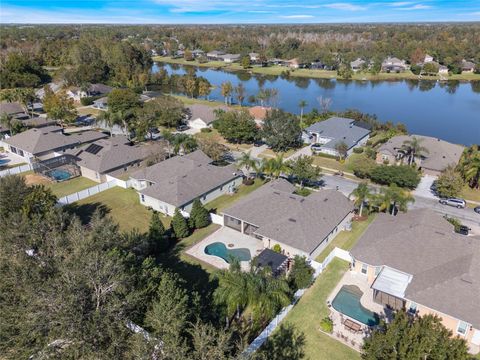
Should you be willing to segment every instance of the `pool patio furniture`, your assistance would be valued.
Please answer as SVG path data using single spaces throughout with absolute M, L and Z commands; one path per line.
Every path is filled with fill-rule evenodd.
M 360 324 L 353 321 L 349 319 L 346 319 L 343 323 L 343 324 L 347 329 L 352 331 L 356 333 L 361 331 L 362 327 Z

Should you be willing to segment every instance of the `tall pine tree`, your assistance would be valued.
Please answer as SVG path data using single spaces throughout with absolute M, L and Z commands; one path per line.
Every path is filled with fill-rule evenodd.
M 190 215 L 190 225 L 195 228 L 197 229 L 202 228 L 208 226 L 211 222 L 210 214 L 209 213 L 207 209 L 202 205 L 201 201 L 197 198 L 198 199 L 195 199 L 193 203 L 192 208 Z
M 148 236 L 148 240 L 151 251 L 155 253 L 158 252 L 165 252 L 169 247 L 169 239 L 164 226 L 157 211 L 153 211 L 150 222 Z
M 190 234 L 190 230 L 186 219 L 180 212 L 178 208 L 177 208 L 172 219 L 171 225 L 174 233 L 177 238 L 182 238 L 186 237 Z

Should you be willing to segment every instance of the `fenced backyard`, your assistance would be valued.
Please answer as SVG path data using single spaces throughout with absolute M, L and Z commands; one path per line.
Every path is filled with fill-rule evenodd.
M 70 204 L 92 196 L 101 192 L 117 186 L 116 181 L 108 181 L 110 182 L 101 183 L 97 185 L 91 187 L 74 193 L 60 198 L 58 200 L 58 204 L 62 206 Z

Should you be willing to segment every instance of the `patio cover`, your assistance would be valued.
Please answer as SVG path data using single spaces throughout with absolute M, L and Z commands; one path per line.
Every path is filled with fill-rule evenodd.
M 382 270 L 375 280 L 371 287 L 374 289 L 383 292 L 402 299 L 404 298 L 407 287 L 412 279 L 412 275 L 384 266 Z

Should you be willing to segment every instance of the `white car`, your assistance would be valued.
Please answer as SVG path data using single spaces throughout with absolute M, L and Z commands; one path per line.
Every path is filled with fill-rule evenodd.
M 459 208 L 460 209 L 462 209 L 466 207 L 466 203 L 465 200 L 456 198 L 444 198 L 446 199 L 441 199 L 439 200 L 440 204 L 447 205 Z
M 149 129 L 148 133 L 145 135 L 145 139 L 150 140 L 156 140 L 161 138 L 162 136 L 160 131 L 156 128 L 152 129 Z

